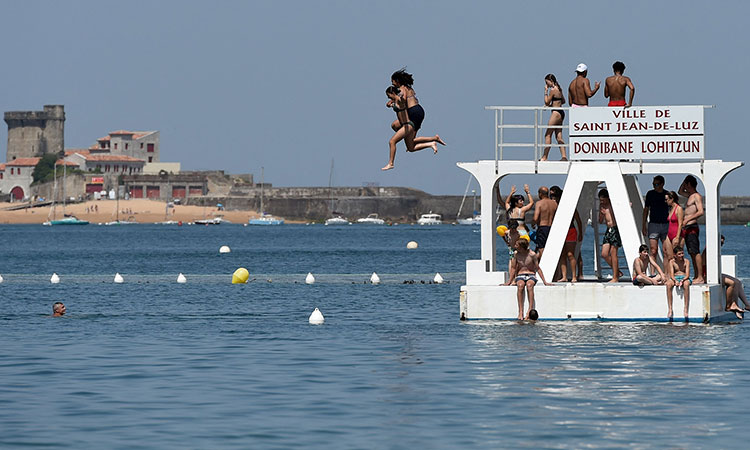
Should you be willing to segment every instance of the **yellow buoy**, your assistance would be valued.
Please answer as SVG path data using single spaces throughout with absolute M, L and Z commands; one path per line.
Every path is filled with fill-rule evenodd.
M 496 230 L 498 235 L 502 237 L 505 235 L 508 229 L 507 226 L 503 225 L 501 225 L 496 228 Z
M 233 273 L 232 280 L 232 284 L 244 284 L 248 282 L 249 277 L 249 273 L 247 269 L 243 268 L 239 268 Z

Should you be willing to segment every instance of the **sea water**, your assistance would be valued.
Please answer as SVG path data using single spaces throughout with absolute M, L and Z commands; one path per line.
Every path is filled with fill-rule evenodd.
M 132 448 L 585 448 L 725 448 L 746 446 L 750 386 L 750 327 L 746 325 L 659 323 L 459 321 L 458 301 L 466 260 L 480 258 L 478 227 L 357 226 L 287 225 L 276 227 L 166 226 L 81 227 L 1 226 L 0 305 L 0 447 Z M 738 254 L 738 276 L 748 278 L 750 228 L 724 226 L 726 254 Z M 250 284 L 230 285 L 231 273 L 240 266 L 250 270 Z M 62 318 L 49 317 L 54 301 L 64 301 L 69 312 Z M 307 318 L 316 306 L 326 316 L 324 325 L 309 325 Z M 381 285 L 369 284 L 371 272 L 379 273 Z M 499 249 L 499 266 L 507 264 L 504 248 Z M 316 277 L 316 284 L 304 284 L 308 271 Z M 60 284 L 49 284 L 53 271 L 60 275 Z M 187 284 L 175 283 L 178 273 L 185 273 Z M 447 282 L 430 283 L 437 271 Z M 125 278 L 124 284 L 112 283 L 117 272 Z M 418 250 L 405 249 L 411 240 L 419 242 Z M 231 254 L 218 254 L 221 245 L 229 245 Z M 584 253 L 588 275 L 592 258 Z

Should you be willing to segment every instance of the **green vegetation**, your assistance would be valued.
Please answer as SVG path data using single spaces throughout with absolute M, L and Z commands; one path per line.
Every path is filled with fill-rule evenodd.
M 42 156 L 32 172 L 32 179 L 33 177 L 32 185 L 34 185 L 54 180 L 55 171 L 54 166 L 58 159 L 58 155 L 54 153 L 49 153 Z M 66 171 L 71 174 L 84 173 L 78 169 L 67 168 Z M 61 166 L 57 171 L 57 176 L 58 178 L 63 176 L 63 171 Z

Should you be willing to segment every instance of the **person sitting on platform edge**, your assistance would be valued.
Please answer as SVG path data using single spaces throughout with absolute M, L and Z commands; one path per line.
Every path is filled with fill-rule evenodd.
M 608 107 L 615 107 L 622 106 L 628 108 L 632 106 L 635 91 L 635 87 L 629 77 L 623 76 L 625 69 L 624 63 L 617 61 L 612 65 L 613 69 L 614 75 L 606 78 L 605 83 L 604 96 L 610 99 L 609 100 Z M 626 87 L 630 89 L 629 101 L 626 104 L 625 95 Z
M 587 65 L 581 62 L 576 68 L 576 78 L 569 84 L 569 94 L 568 96 L 571 107 L 583 107 L 588 106 L 588 99 L 594 96 L 600 87 L 600 82 L 596 80 L 594 90 L 591 89 L 589 80 L 586 78 L 587 74 Z
M 744 287 L 742 281 L 735 277 L 727 274 L 721 273 L 721 281 L 726 290 L 726 301 L 725 310 L 727 311 L 734 312 L 738 319 L 742 320 L 744 312 L 748 312 L 748 308 L 750 308 L 750 304 L 747 299 L 744 291 Z M 720 245 L 723 247 L 725 240 L 724 235 L 720 235 Z M 739 298 L 742 302 L 745 308 L 741 308 L 737 302 Z M 702 254 L 703 258 L 703 261 L 706 261 L 705 254 L 705 248 Z M 706 274 L 705 263 L 703 274 L 705 280 L 706 278 Z
M 619 265 L 617 252 L 622 245 L 620 236 L 607 189 L 601 189 L 597 195 L 600 201 L 598 222 L 607 224 L 607 229 L 603 238 L 601 255 L 611 267 L 613 272 L 611 282 L 618 282 L 622 273 L 619 269 Z
M 667 291 L 668 317 L 671 322 L 673 316 L 673 304 L 672 289 L 675 287 L 682 288 L 684 295 L 684 315 L 685 321 L 688 321 L 690 286 L 692 283 L 690 279 L 690 261 L 684 258 L 684 250 L 678 246 L 674 248 L 674 257 L 666 262 L 667 280 L 666 285 Z
M 537 283 L 536 274 L 538 273 L 544 284 L 549 286 L 539 265 L 537 256 L 534 252 L 529 250 L 529 238 L 525 236 L 516 240 L 516 253 L 511 263 L 511 271 L 506 285 L 513 283 L 517 284 L 518 320 L 529 319 L 530 310 L 535 310 L 535 302 L 534 287 Z M 529 310 L 526 315 L 523 314 L 525 298 L 525 294 L 528 294 L 529 304 Z
M 666 278 L 664 273 L 655 260 L 649 253 L 649 247 L 643 244 L 639 248 L 639 255 L 633 263 L 633 284 L 637 286 L 652 285 L 660 285 L 664 283 Z M 647 272 L 650 266 L 652 270 L 653 275 L 649 276 Z
M 679 188 L 678 193 L 688 199 L 684 211 L 684 220 L 682 234 L 684 244 L 691 257 L 696 275 L 694 282 L 697 284 L 701 284 L 705 282 L 702 275 L 703 271 L 703 263 L 700 248 L 698 218 L 704 215 L 704 210 L 702 196 L 697 191 L 697 179 L 693 176 L 688 174 Z
M 532 224 L 536 226 L 536 250 L 540 258 L 542 256 L 557 207 L 557 202 L 549 198 L 549 189 L 543 186 L 538 189 L 539 200 L 535 206 Z

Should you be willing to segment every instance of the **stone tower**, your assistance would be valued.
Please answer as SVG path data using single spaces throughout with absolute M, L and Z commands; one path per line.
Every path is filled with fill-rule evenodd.
M 5 112 L 4 119 L 8 126 L 8 137 L 6 161 L 10 162 L 16 158 L 39 157 L 46 153 L 55 153 L 64 151 L 64 128 L 65 114 L 63 105 L 45 105 L 43 111 L 13 111 Z

